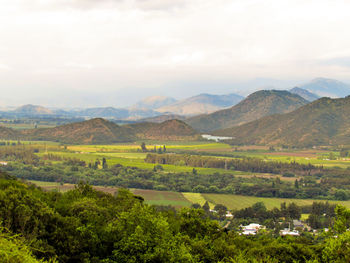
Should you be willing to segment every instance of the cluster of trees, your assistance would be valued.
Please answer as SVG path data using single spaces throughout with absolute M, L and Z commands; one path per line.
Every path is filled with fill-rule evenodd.
M 269 210 L 266 207 L 263 202 L 259 202 L 250 207 L 233 212 L 235 224 L 247 224 L 251 222 L 256 222 L 264 225 L 271 229 L 274 229 L 277 234 L 279 230 L 289 226 L 293 227 L 292 220 L 295 219 L 299 220 L 302 213 L 309 215 L 306 221 L 309 226 L 313 229 L 320 229 L 329 228 L 334 225 L 335 211 L 336 205 L 325 202 L 313 202 L 312 205 L 303 206 L 299 206 L 292 202 L 291 204 L 281 203 L 280 209 L 276 208 Z M 282 217 L 284 220 L 280 221 Z
M 23 179 L 56 182 L 69 183 L 76 184 L 80 181 L 84 181 L 94 185 L 104 185 L 131 188 L 163 190 L 182 192 L 217 193 L 235 194 L 252 196 L 265 197 L 297 198 L 302 199 L 328 199 L 347 200 L 349 196 L 347 191 L 340 189 L 336 189 L 331 185 L 324 185 L 315 179 L 306 177 L 297 179 L 293 182 L 282 181 L 279 177 L 273 178 L 245 177 L 236 177 L 231 174 L 198 174 L 197 170 L 193 169 L 192 173 L 172 173 L 164 172 L 162 166 L 158 164 L 154 166 L 154 170 L 146 170 L 134 167 L 125 167 L 120 164 L 108 167 L 105 159 L 100 160 L 98 159 L 93 163 L 86 164 L 78 159 L 72 158 L 67 158 L 63 161 L 36 165 L 17 162 L 12 162 L 1 168 L 14 176 Z
M 4 146 L 0 147 L 0 160 L 14 161 L 21 162 L 27 164 L 33 164 L 37 165 L 39 162 L 39 157 L 34 154 L 38 152 L 38 149 L 33 147 L 26 147 L 20 144 L 16 144 L 12 146 Z
M 306 165 L 294 163 L 268 162 L 255 158 L 228 159 L 188 155 L 170 154 L 147 154 L 146 161 L 155 164 L 153 171 L 140 169 L 135 167 L 124 167 L 120 165 L 109 167 L 105 158 L 97 159 L 93 162 L 87 163 L 77 158 L 68 158 L 49 153 L 39 157 L 35 154 L 41 149 L 31 146 L 18 145 L 0 147 L 0 160 L 13 161 L 3 169 L 20 178 L 36 180 L 72 183 L 77 183 L 82 180 L 94 185 L 104 185 L 146 189 L 167 190 L 186 192 L 213 193 L 223 193 L 265 197 L 300 198 L 338 200 L 350 200 L 350 170 L 346 169 L 315 167 L 311 165 Z M 271 178 L 247 177 L 243 178 L 224 173 L 225 168 L 259 172 L 274 171 L 283 173 L 283 177 L 292 177 L 296 174 L 304 174 L 300 179 L 300 175 L 293 181 L 283 181 L 279 177 Z M 201 174 L 193 167 L 192 173 L 168 173 L 163 171 L 162 164 L 169 164 L 186 165 L 194 167 L 212 167 L 224 169 L 222 174 L 216 173 L 209 175 Z
M 38 262 L 42 260 L 53 262 L 136 262 L 238 262 L 242 263 L 257 262 L 349 262 L 350 249 L 347 245 L 350 241 L 350 234 L 346 231 L 350 222 L 350 211 L 338 206 L 336 212 L 337 218 L 333 232 L 317 240 L 311 236 L 283 238 L 276 238 L 266 235 L 251 237 L 240 236 L 234 231 L 225 231 L 214 221 L 207 217 L 203 209 L 193 209 L 185 208 L 180 211 L 169 209 L 160 209 L 144 204 L 142 198 L 132 195 L 128 190 L 120 189 L 116 196 L 96 191 L 88 185 L 80 184 L 73 190 L 65 193 L 45 192 L 33 186 L 29 186 L 0 174 L 0 213 L 2 227 L 0 231 L 0 260 L 6 259 L 12 262 Z M 335 233 L 339 238 L 334 238 Z
M 158 146 L 158 148 L 155 144 L 153 148 L 154 149 L 148 149 L 146 146 L 145 142 L 142 142 L 140 146 L 140 149 L 138 149 L 139 151 L 146 152 L 151 152 L 161 154 L 166 152 L 167 150 L 165 145 L 161 146 Z
M 145 161 L 151 163 L 167 164 L 180 165 L 184 165 L 193 167 L 197 167 L 216 168 L 236 170 L 242 171 L 262 173 L 283 174 L 288 172 L 291 173 L 296 173 L 299 175 L 310 175 L 313 173 L 320 172 L 321 167 L 316 167 L 310 164 L 299 164 L 294 161 L 289 163 L 283 162 L 271 161 L 267 162 L 262 159 L 258 158 L 252 158 L 248 157 L 240 158 L 234 158 L 228 159 L 203 156 L 193 155 L 171 154 L 164 154 L 160 155 L 156 154 L 147 154 Z

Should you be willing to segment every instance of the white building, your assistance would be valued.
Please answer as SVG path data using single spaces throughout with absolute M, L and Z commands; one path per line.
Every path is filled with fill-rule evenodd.
M 299 231 L 295 230 L 291 231 L 290 229 L 283 229 L 285 230 L 281 230 L 280 233 L 281 236 L 288 236 L 286 235 L 295 236 L 300 236 Z
M 264 229 L 265 227 L 259 224 L 252 223 L 246 226 L 242 226 L 242 229 L 244 231 L 240 234 L 245 235 L 256 235 L 257 233 L 260 229 Z

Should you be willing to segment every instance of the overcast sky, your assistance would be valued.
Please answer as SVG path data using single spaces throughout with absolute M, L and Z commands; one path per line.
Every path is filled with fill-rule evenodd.
M 145 96 L 156 95 L 167 95 L 180 98 L 203 92 L 223 94 L 233 92 L 245 93 L 260 86 L 273 85 L 281 88 L 299 84 L 317 77 L 327 77 L 345 81 L 350 81 L 350 1 L 289 0 L 118 0 L 0 0 L 0 105 L 17 105 L 27 103 L 55 106 L 126 106 Z

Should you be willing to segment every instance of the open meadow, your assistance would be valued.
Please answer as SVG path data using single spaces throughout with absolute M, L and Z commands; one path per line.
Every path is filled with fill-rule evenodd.
M 277 208 L 284 202 L 288 204 L 293 202 L 300 206 L 312 205 L 314 201 L 323 202 L 327 200 L 301 199 L 271 198 L 225 194 L 217 194 L 185 193 L 166 191 L 162 191 L 139 189 L 129 189 L 136 195 L 142 196 L 147 204 L 156 205 L 170 205 L 177 208 L 188 207 L 196 203 L 202 206 L 207 202 L 212 210 L 216 204 L 222 204 L 231 210 L 238 210 L 249 207 L 258 202 L 263 202 L 268 209 Z M 73 184 L 62 184 L 51 182 L 46 182 L 30 180 L 30 182 L 46 190 L 50 191 L 54 190 L 62 192 L 74 189 L 75 185 Z M 93 186 L 94 189 L 112 194 L 117 193 L 117 188 L 113 187 Z M 350 201 L 327 201 L 331 204 L 340 204 L 350 209 Z

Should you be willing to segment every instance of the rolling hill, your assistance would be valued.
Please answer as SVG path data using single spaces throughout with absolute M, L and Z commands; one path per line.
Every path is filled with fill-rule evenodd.
M 120 126 L 107 120 L 100 118 L 97 118 L 86 121 L 73 123 L 62 125 L 52 128 L 47 128 L 20 130 L 15 130 L 3 127 L 0 126 L 0 139 L 27 140 L 36 140 L 53 141 L 72 144 L 106 144 L 124 142 L 132 142 L 140 139 L 171 140 L 192 140 L 198 138 L 198 133 L 192 128 L 184 122 L 177 120 L 170 120 L 160 123 L 139 123 L 124 125 Z
M 172 104 L 176 102 L 176 99 L 170 97 L 160 96 L 150 96 L 152 97 L 148 97 L 138 102 L 131 107 L 131 109 L 152 109 L 152 110 L 165 106 Z
M 225 108 L 230 107 L 236 104 L 244 98 L 239 95 L 234 94 L 222 95 L 200 94 L 201 95 L 194 96 L 163 107 L 157 108 L 156 111 L 163 113 L 170 113 L 180 115 L 196 115 L 205 113 L 209 113 Z
M 308 91 L 309 90 L 302 89 L 298 87 L 295 87 L 291 89 L 290 88 L 289 92 L 296 94 L 300 96 L 306 100 L 311 102 L 320 98 L 319 96 L 315 94 Z
M 349 97 L 338 99 L 322 98 L 300 108 L 292 112 L 285 114 L 279 114 L 265 117 L 261 119 L 236 127 L 215 131 L 214 135 L 229 136 L 234 137 L 232 144 L 256 144 L 285 145 L 310 147 L 316 145 L 350 145 L 350 95 Z
M 307 90 L 321 97 L 330 97 L 334 98 L 343 97 L 350 95 L 350 85 L 336 80 L 324 78 L 316 78 L 310 82 L 300 86 L 300 88 Z
M 186 120 L 186 123 L 198 130 L 204 132 L 209 132 L 215 130 L 227 128 L 240 125 L 260 118 L 266 116 L 278 113 L 284 113 L 292 111 L 308 103 L 309 102 L 298 95 L 286 91 L 276 90 L 261 90 L 263 91 L 258 91 L 250 95 L 238 104 L 228 109 L 221 110 L 207 115 L 202 115 L 190 118 Z
M 184 121 L 187 118 L 184 116 L 173 114 L 164 114 L 166 115 L 161 115 L 153 117 L 146 118 L 138 120 L 138 122 L 146 122 L 161 123 L 168 120 L 173 120 L 175 119 Z
M 28 104 L 26 105 L 24 105 L 14 110 L 15 113 L 19 113 L 25 115 L 52 115 L 53 113 L 53 111 L 44 107 L 36 105 Z
M 191 140 L 196 139 L 199 135 L 199 133 L 183 121 L 174 119 L 172 120 L 168 120 L 161 123 L 140 123 L 124 125 L 134 131 L 136 136 L 141 139 L 167 140 Z
M 89 108 L 82 110 L 74 112 L 74 115 L 83 117 L 98 118 L 115 118 L 119 119 L 126 118 L 129 116 L 129 111 L 125 109 L 119 109 L 112 107 L 98 107 L 96 108 Z
M 134 135 L 129 130 L 122 127 L 114 123 L 100 118 L 91 119 L 91 120 L 63 125 L 52 128 L 33 129 L 27 130 L 22 130 L 21 133 L 22 138 L 30 140 L 39 140 L 56 141 L 64 143 L 83 144 L 99 144 L 110 143 L 125 142 L 132 141 L 136 139 Z
M 20 133 L 16 130 L 9 128 L 5 128 L 7 127 L 0 126 L 0 139 L 13 139 L 15 140 L 19 138 L 20 137 Z

